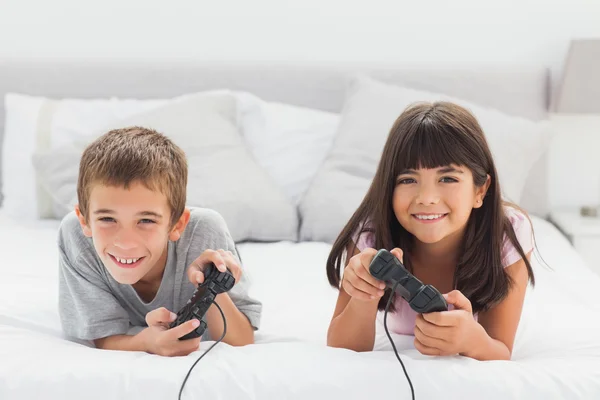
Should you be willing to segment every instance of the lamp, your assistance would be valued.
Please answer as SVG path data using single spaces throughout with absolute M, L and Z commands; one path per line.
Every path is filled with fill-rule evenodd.
M 554 112 L 562 114 L 600 114 L 600 39 L 582 39 L 571 41 L 564 68 L 562 80 L 558 89 L 555 101 Z
M 565 61 L 562 79 L 559 83 L 551 108 L 554 113 L 556 123 L 564 133 L 562 144 L 556 152 L 558 162 L 561 168 L 565 168 L 565 164 L 569 164 L 570 169 L 582 172 L 595 173 L 594 179 L 589 179 L 582 185 L 577 193 L 580 209 L 580 215 L 585 216 L 598 216 L 598 209 L 600 190 L 600 169 L 597 151 L 600 135 L 600 39 L 578 39 L 571 41 Z M 567 160 L 568 155 L 575 158 Z M 571 202 L 576 199 L 567 199 Z

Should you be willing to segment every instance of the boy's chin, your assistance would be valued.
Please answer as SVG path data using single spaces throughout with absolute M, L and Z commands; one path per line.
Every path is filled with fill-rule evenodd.
M 132 285 L 138 282 L 143 276 L 138 272 L 123 270 L 116 266 L 111 266 L 106 268 L 110 274 L 115 281 L 120 284 L 128 285 Z

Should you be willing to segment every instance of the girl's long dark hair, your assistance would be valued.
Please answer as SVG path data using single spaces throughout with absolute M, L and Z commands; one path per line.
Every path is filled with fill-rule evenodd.
M 502 251 L 505 234 L 525 261 L 531 283 L 535 284 L 532 267 L 516 237 L 513 227 L 505 213 L 504 206 L 509 204 L 502 200 L 498 177 L 491 153 L 480 125 L 471 113 L 458 105 L 447 102 L 415 104 L 407 108 L 395 122 L 388 137 L 376 172 L 367 194 L 334 243 L 327 261 L 327 274 L 330 285 L 340 288 L 340 274 L 345 254 L 351 255 L 355 248 L 354 240 L 357 234 L 369 231 L 374 235 L 376 249 L 400 247 L 404 253 L 403 260 L 406 267 L 412 270 L 410 253 L 413 245 L 413 236 L 401 226 L 394 214 L 392 202 L 397 176 L 406 169 L 437 168 L 452 164 L 467 167 L 472 172 L 475 186 L 480 187 L 485 185 L 488 174 L 492 178 L 481 208 L 474 208 L 468 220 L 458 262 L 455 271 L 453 287 L 459 290 L 470 300 L 474 313 L 486 310 L 498 303 L 507 295 L 512 283 L 502 264 Z M 379 310 L 383 309 L 391 293 L 389 288 L 379 302 Z

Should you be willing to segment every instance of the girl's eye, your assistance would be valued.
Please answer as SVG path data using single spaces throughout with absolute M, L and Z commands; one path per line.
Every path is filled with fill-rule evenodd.
M 412 178 L 400 178 L 402 179 L 398 179 L 397 184 L 409 184 L 417 182 Z
M 454 178 L 450 177 L 444 177 L 440 179 L 442 180 L 441 181 L 445 183 L 453 183 L 458 182 L 458 180 Z
M 144 219 L 140 220 L 140 223 L 147 224 L 154 224 L 155 222 L 154 220 L 148 219 Z
M 107 222 L 115 222 L 114 218 L 110 217 L 102 217 L 98 219 L 100 220 L 98 221 Z

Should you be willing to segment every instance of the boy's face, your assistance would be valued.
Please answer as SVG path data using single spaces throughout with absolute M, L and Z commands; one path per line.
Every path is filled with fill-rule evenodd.
M 189 212 L 187 208 L 179 221 L 172 228 L 170 219 L 171 211 L 165 195 L 158 191 L 152 191 L 139 182 L 133 182 L 128 189 L 116 186 L 94 185 L 90 193 L 87 224 L 85 217 L 76 206 L 76 212 L 85 235 L 92 238 L 97 253 L 112 276 L 119 283 L 132 285 L 140 281 L 149 282 L 161 279 L 166 261 L 168 240 L 178 240 L 189 219 Z

